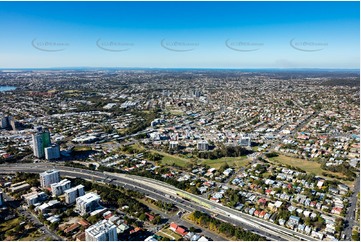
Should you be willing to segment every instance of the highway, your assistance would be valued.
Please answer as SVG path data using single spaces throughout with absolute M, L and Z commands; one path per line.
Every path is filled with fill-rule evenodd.
M 115 179 L 110 183 L 130 189 L 136 190 L 156 199 L 174 203 L 179 208 L 189 212 L 197 210 L 210 214 L 216 214 L 218 219 L 228 222 L 264 236 L 270 240 L 316 240 L 315 238 L 290 230 L 286 228 L 261 219 L 257 218 L 222 205 L 208 200 L 196 195 L 188 193 L 163 182 L 143 177 L 124 174 L 93 171 L 71 167 L 67 167 L 54 163 L 39 163 L 35 164 L 27 163 L 17 163 L 15 164 L 4 164 L 0 165 L 0 170 L 2 173 L 23 172 L 28 172 L 39 173 L 49 169 L 55 168 L 61 172 L 61 175 L 75 177 L 92 180 L 103 180 L 106 178 Z M 192 200 L 188 201 L 178 196 L 179 193 L 185 194 Z
M 344 228 L 344 233 L 346 237 L 346 240 L 351 240 L 352 234 L 352 230 L 353 226 L 357 225 L 358 227 L 358 223 L 354 220 L 356 220 L 356 216 L 355 211 L 356 213 L 357 197 L 358 192 L 359 194 L 360 188 L 360 177 L 357 177 L 354 184 L 354 190 L 352 195 L 350 199 L 351 205 L 348 209 L 346 214 L 345 219 L 347 223 L 345 229 Z

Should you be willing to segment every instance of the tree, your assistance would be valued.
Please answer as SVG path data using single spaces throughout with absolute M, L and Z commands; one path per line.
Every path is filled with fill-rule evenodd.
M 87 219 L 89 223 L 93 224 L 97 223 L 98 219 L 97 216 L 93 215 L 95 216 L 91 216 Z
M 195 229 L 193 226 L 189 228 L 189 231 L 194 233 L 196 231 L 196 227 Z
M 140 220 L 145 221 L 147 217 L 145 213 L 142 213 L 139 217 Z
M 54 222 L 56 223 L 52 223 L 49 227 L 50 229 L 54 231 L 55 230 L 58 228 L 59 224 L 58 222 Z
M 152 224 L 160 224 L 161 222 L 161 216 L 160 215 L 156 215 L 154 219 L 152 220 Z

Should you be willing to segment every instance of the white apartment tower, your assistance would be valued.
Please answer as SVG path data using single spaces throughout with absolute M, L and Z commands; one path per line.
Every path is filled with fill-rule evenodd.
M 65 190 L 70 189 L 71 185 L 71 183 L 68 179 L 64 179 L 59 182 L 51 184 L 50 186 L 51 186 L 52 195 L 55 197 L 63 194 Z
M 87 241 L 117 241 L 118 239 L 117 235 L 116 226 L 112 223 L 107 220 L 103 220 L 91 226 L 87 229 L 85 230 L 86 240 Z
M 100 196 L 94 193 L 91 193 L 91 192 L 77 198 L 76 199 L 76 210 L 82 215 L 84 215 L 93 211 L 100 207 L 99 203 L 100 199 Z
M 78 186 L 68 189 L 64 191 L 65 197 L 65 201 L 67 204 L 71 204 L 75 203 L 77 197 L 83 196 L 85 194 L 84 187 L 83 185 L 78 185 Z
M 40 173 L 40 179 L 41 187 L 50 187 L 50 185 L 54 183 L 58 183 L 60 180 L 60 175 L 59 171 L 55 170 L 49 170 L 42 173 Z

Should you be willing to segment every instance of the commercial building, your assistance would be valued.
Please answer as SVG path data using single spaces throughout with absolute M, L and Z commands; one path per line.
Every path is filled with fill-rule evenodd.
M 58 144 L 53 144 L 49 147 L 47 147 L 44 149 L 45 155 L 45 159 L 50 160 L 54 159 L 58 159 L 60 156 L 60 148 Z
M 65 197 L 65 201 L 68 205 L 69 204 L 75 203 L 77 197 L 83 196 L 85 194 L 84 187 L 83 185 L 78 185 L 78 186 L 68 189 L 64 191 Z
M 84 195 L 77 198 L 76 199 L 76 210 L 82 215 L 84 215 L 93 211 L 100 207 L 99 202 L 101 197 L 94 193 L 88 193 Z
M 201 141 L 199 141 L 197 145 L 197 149 L 203 151 L 205 151 L 209 149 L 209 145 L 207 141 L 203 140 Z
M 239 145 L 242 146 L 246 146 L 250 147 L 251 145 L 251 138 L 246 136 L 242 136 L 239 140 Z
M 169 144 L 169 149 L 173 150 L 177 150 L 178 149 L 178 145 L 179 145 L 178 141 L 170 141 Z
M 119 239 L 118 238 L 116 230 L 116 226 L 107 220 L 103 220 L 91 226 L 85 230 L 86 240 L 87 241 L 116 241 Z
M 71 182 L 69 180 L 65 179 L 57 183 L 52 183 L 51 186 L 52 195 L 55 197 L 63 194 L 65 190 L 69 189 L 71 186 Z
M 60 180 L 60 175 L 59 171 L 55 170 L 49 170 L 42 173 L 40 173 L 40 179 L 41 187 L 50 187 L 50 185 L 54 183 L 58 183 Z

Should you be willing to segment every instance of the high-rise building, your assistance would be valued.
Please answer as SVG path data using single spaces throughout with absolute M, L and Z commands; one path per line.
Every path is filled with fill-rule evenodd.
M 207 141 L 203 140 L 202 140 L 198 142 L 197 147 L 198 150 L 205 151 L 209 149 L 209 145 Z
M 42 135 L 38 133 L 32 135 L 33 148 L 34 156 L 40 158 L 44 157 L 45 155 L 45 153 L 43 147 L 43 142 Z
M 12 117 L 8 117 L 9 123 L 12 130 L 14 130 L 14 131 L 19 129 L 20 128 L 20 124 L 19 122 L 15 120 L 16 119 Z
M 178 141 L 170 141 L 169 144 L 169 149 L 176 150 L 178 149 Z
M 58 144 L 53 144 L 49 147 L 46 147 L 44 150 L 45 154 L 45 158 L 48 160 L 57 159 L 60 157 L 60 148 Z
M 91 193 L 91 192 L 77 198 L 76 199 L 76 210 L 82 215 L 84 215 L 93 211 L 100 207 L 99 203 L 100 199 L 100 196 L 94 193 Z
M 0 207 L 3 206 L 4 202 L 3 193 L 0 189 Z
M 55 183 L 53 183 L 49 186 L 51 186 L 52 195 L 55 197 L 63 194 L 65 190 L 70 189 L 71 185 L 71 182 L 69 180 L 65 179 L 59 182 Z
M 59 171 L 55 170 L 49 170 L 42 173 L 40 173 L 40 179 L 41 187 L 50 187 L 51 184 L 56 183 L 60 181 L 60 175 Z
M 239 141 L 239 145 L 242 146 L 249 146 L 250 148 L 251 144 L 251 138 L 245 135 L 241 136 L 241 137 Z
M 52 146 L 51 145 L 50 133 L 48 129 L 44 129 L 42 133 L 41 133 L 42 135 L 43 143 L 44 147 L 43 145 L 44 149 L 46 147 Z
M 6 129 L 9 128 L 10 124 L 9 121 L 9 117 L 7 116 L 3 116 L 2 118 L 1 116 L 0 128 Z
M 86 229 L 85 232 L 86 237 L 86 241 L 117 241 L 118 239 L 116 228 L 116 226 L 112 223 L 107 220 L 104 219 Z
M 34 156 L 38 157 L 39 158 L 44 158 L 46 153 L 45 148 L 49 147 L 53 148 L 52 147 L 50 136 L 50 133 L 48 129 L 42 129 L 41 127 L 37 129 L 37 132 L 32 135 L 33 146 Z M 60 148 L 59 151 L 59 156 L 55 158 L 58 154 L 58 148 L 53 147 L 55 148 L 48 150 L 48 157 L 55 157 L 54 159 L 60 157 Z
M 68 189 L 64 191 L 65 197 L 65 201 L 67 204 L 71 204 L 75 203 L 77 197 L 83 196 L 85 194 L 84 187 L 83 185 L 78 185 L 78 186 Z

